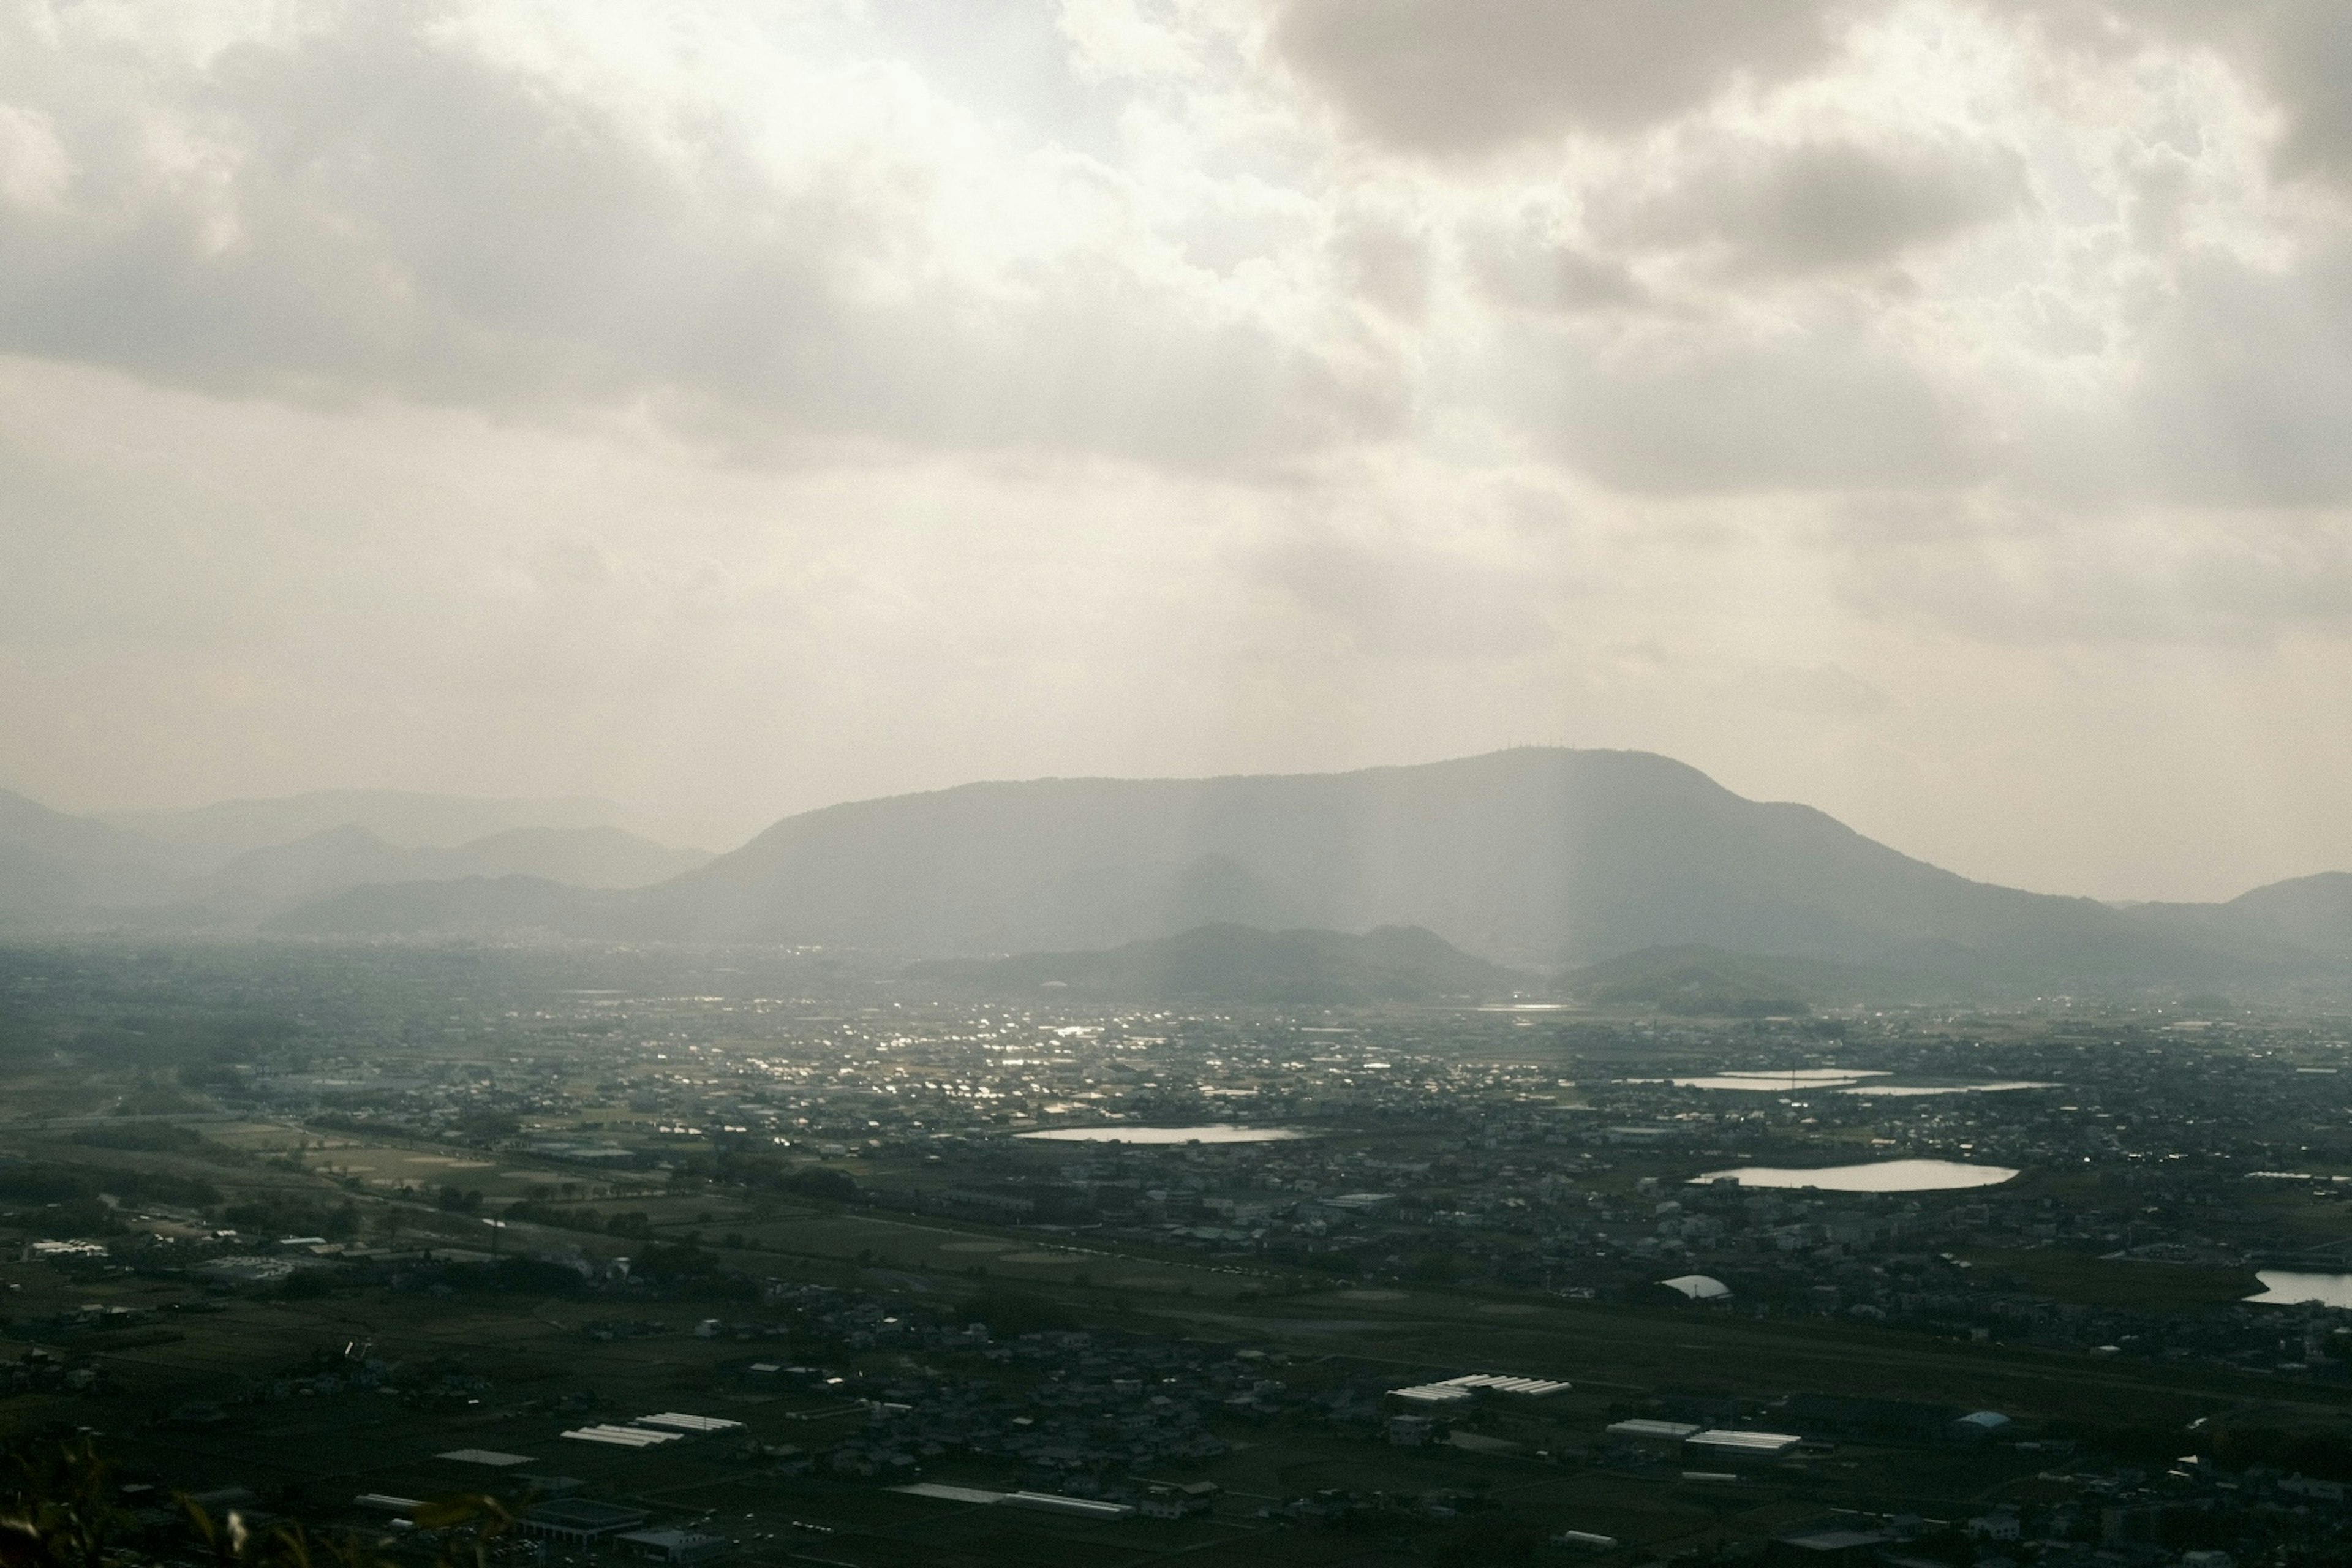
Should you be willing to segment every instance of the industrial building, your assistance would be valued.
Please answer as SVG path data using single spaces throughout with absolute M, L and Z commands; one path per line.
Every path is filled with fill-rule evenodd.
M 527 1534 L 572 1546 L 585 1546 L 596 1541 L 633 1530 L 644 1524 L 649 1517 L 646 1510 L 592 1500 L 566 1498 L 545 1500 L 525 1510 L 517 1522 Z

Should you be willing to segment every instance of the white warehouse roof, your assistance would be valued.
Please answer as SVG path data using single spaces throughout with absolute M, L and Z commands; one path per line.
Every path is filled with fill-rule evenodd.
M 635 1417 L 634 1426 L 670 1428 L 682 1432 L 696 1434 L 708 1434 L 741 1428 L 743 1424 L 739 1421 L 673 1412 Z
M 1475 1397 L 1471 1390 L 1450 1384 L 1428 1384 L 1400 1388 L 1389 1391 L 1391 1397 L 1419 1405 L 1436 1405 L 1468 1402 Z
M 1720 1429 L 1700 1431 L 1685 1440 L 1691 1446 L 1712 1450 L 1719 1454 L 1759 1458 L 1777 1457 L 1795 1449 L 1802 1441 L 1795 1435 Z
M 564 1431 L 562 1435 L 564 1438 L 632 1448 L 643 1448 L 678 1440 L 682 1434 L 672 1431 L 659 1431 L 632 1426 L 599 1425 Z
M 1549 1397 L 1570 1390 L 1573 1385 L 1567 1382 L 1508 1374 L 1473 1373 L 1434 1383 L 1413 1385 L 1391 1391 L 1391 1396 L 1419 1404 L 1439 1405 L 1455 1403 L 1471 1398 L 1481 1390 L 1531 1398 Z

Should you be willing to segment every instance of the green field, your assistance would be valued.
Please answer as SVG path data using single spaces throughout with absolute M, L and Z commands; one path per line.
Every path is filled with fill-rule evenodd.
M 2052 1248 L 1970 1253 L 1966 1259 L 1990 1278 L 2011 1277 L 2034 1294 L 2064 1303 L 2161 1310 L 2227 1305 L 2261 1292 L 2262 1287 L 2252 1268 L 2200 1266 L 2105 1258 Z
M 829 1403 L 809 1394 L 750 1393 L 730 1367 L 792 1346 L 694 1337 L 688 1328 L 705 1310 L 734 1316 L 757 1309 L 354 1288 L 307 1301 L 247 1292 L 218 1298 L 219 1312 L 157 1318 L 167 1329 L 36 1338 L 103 1367 L 110 1391 L 0 1400 L 0 1424 L 18 1433 L 52 1422 L 97 1428 L 126 1461 L 194 1489 L 232 1486 L 330 1517 L 361 1491 L 426 1498 L 501 1479 L 434 1456 L 460 1447 L 508 1451 L 668 1516 L 704 1516 L 765 1558 L 856 1564 L 1143 1562 L 1179 1552 L 1198 1563 L 1339 1563 L 1405 1541 L 1422 1554 L 1514 1552 L 1529 1539 L 1570 1527 L 1620 1537 L 1631 1557 L 1755 1541 L 1833 1505 L 1955 1517 L 2027 1485 L 2042 1461 L 2013 1452 L 1847 1448 L 1730 1487 L 1596 1468 L 1584 1457 L 1607 1422 L 1662 1394 L 1770 1399 L 1794 1391 L 1907 1397 L 2006 1410 L 2022 1422 L 2136 1420 L 2175 1428 L 2198 1416 L 2258 1411 L 2272 1424 L 2340 1424 L 2352 1411 L 2352 1394 L 2224 1372 L 2167 1368 L 1809 1321 L 1763 1322 L 1705 1310 L 1657 1312 L 1442 1289 L 1347 1289 L 1245 1298 L 1230 1275 L 1095 1251 L 1071 1255 L 1108 1283 L 1083 1286 L 1033 1237 L 814 1210 L 770 1217 L 757 1228 L 792 1251 L 748 1246 L 728 1258 L 749 1272 L 898 1292 L 946 1304 L 1008 1279 L 1089 1319 L 1139 1331 L 1259 1349 L 1294 1387 L 1372 1372 L 1400 1384 L 1472 1367 L 1565 1376 L 1576 1389 L 1539 1406 L 1484 1414 L 1475 1424 L 1495 1451 L 1401 1449 L 1286 1420 L 1226 1427 L 1232 1452 L 1182 1471 L 1224 1487 L 1212 1520 L 1087 1521 L 906 1497 L 824 1473 L 788 1477 L 731 1438 L 633 1453 L 562 1439 L 566 1426 L 677 1407 L 742 1420 L 758 1443 L 820 1453 L 862 1426 L 859 1415 L 795 1419 Z M 353 1344 L 383 1360 L 443 1363 L 489 1384 L 476 1402 L 427 1411 L 366 1391 L 238 1405 L 239 1395 Z M 185 1282 L 72 1276 L 47 1264 L 0 1265 L 18 1321 L 100 1303 L 152 1307 L 197 1295 Z M 1324 1488 L 1473 1499 L 1456 1518 L 1398 1517 L 1344 1531 L 1257 1512 Z M 598 1342 L 582 1333 L 584 1321 L 608 1316 L 649 1316 L 670 1324 L 660 1337 Z M 1011 1472 L 946 1457 L 927 1476 L 999 1489 L 1018 1483 Z M 168 1414 L 198 1398 L 221 1402 L 231 1415 L 219 1427 L 173 1425 Z M 1193 1295 L 1122 1285 L 1128 1279 L 1185 1279 Z M 593 1394 L 593 1416 L 554 1405 Z

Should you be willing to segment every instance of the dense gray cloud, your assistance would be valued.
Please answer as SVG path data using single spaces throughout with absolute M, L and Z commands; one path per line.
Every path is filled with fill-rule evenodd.
M 1881 267 L 1910 251 L 2012 213 L 2028 200 L 2022 161 L 2013 153 L 1988 148 L 1867 145 L 1851 142 L 1813 142 L 1783 148 L 1738 146 L 1705 159 L 1669 189 L 1632 203 L 1609 226 L 1632 244 L 1717 246 L 1734 272 L 1801 273 Z
M 2352 98 L 2345 85 L 2352 77 L 2352 12 L 2336 0 L 1982 0 L 1999 15 L 2023 16 L 2040 24 L 2048 41 L 2060 47 L 2108 54 L 2143 52 L 2168 41 L 2184 40 L 2220 47 L 2248 75 L 2284 121 L 2284 132 L 2273 152 L 2282 171 L 2352 182 Z
M 2048 323 L 2050 346 L 2097 363 L 2111 331 L 2130 331 L 2131 353 L 2123 371 L 2092 395 L 2010 412 L 1999 473 L 2009 491 L 2036 502 L 2046 526 L 2063 527 L 2071 509 L 2099 515 L 2119 507 L 2273 509 L 2321 517 L 2352 500 L 2352 248 L 2318 249 L 2285 266 L 2189 248 L 2175 258 L 2167 289 L 2147 300 L 2143 321 L 2093 328 L 2081 317 Z
M 1585 127 L 1612 133 L 1649 126 L 1699 105 L 1738 79 L 1771 81 L 1812 67 L 1827 57 L 1847 7 L 1826 0 L 1680 0 L 1664 6 L 1637 0 L 1587 0 L 1568 5 L 1549 0 L 1282 0 L 1273 31 L 1283 57 L 1299 74 L 1330 94 L 1353 126 L 1402 148 L 1443 154 L 1483 152 L 1514 142 Z
M 2265 81 L 2291 116 L 2287 134 L 2280 147 L 2280 158 L 2287 169 L 2318 172 L 2338 181 L 2352 181 L 2352 11 L 2332 0 L 2300 0 L 2282 6 L 2263 50 Z
M 215 48 L 17 19 L 0 76 L 0 345 L 232 394 L 409 398 L 562 418 L 573 406 L 635 407 L 738 454 L 803 461 L 841 442 L 1103 454 L 1192 470 L 1271 473 L 1320 454 L 1400 438 L 1430 412 L 1432 357 L 1408 339 L 1454 283 L 1511 310 L 1648 316 L 1646 329 L 1506 343 L 1507 393 L 1557 387 L 1505 416 L 1593 478 L 1642 491 L 1948 484 L 1986 476 L 1989 430 L 2039 394 L 1952 374 L 1895 313 L 1884 331 L 1797 300 L 1775 320 L 1741 319 L 1741 288 L 1913 270 L 2039 209 L 2035 184 L 2078 176 L 2030 163 L 2011 134 L 1890 122 L 1885 103 L 1765 130 L 1720 107 L 1727 88 L 1832 69 L 1837 41 L 1866 53 L 1875 7 L 1752 4 L 1652 7 L 1289 4 L 1271 22 L 1284 61 L 1414 145 L 1465 148 L 1574 124 L 1615 132 L 1682 115 L 1689 125 L 1584 181 L 1575 201 L 1497 224 L 1423 212 L 1432 186 L 1391 185 L 1373 202 L 1262 176 L 1166 199 L 1121 158 L 1118 112 L 1215 121 L 1231 110 L 1238 44 L 1212 36 L 1160 80 L 1087 37 L 1106 8 L 1012 6 L 983 20 L 908 0 L 785 40 L 774 59 L 809 107 L 732 101 L 690 80 L 706 60 L 656 38 L 667 71 L 546 59 L 456 1 L 320 10 Z M 2075 483 L 2107 468 L 2125 490 L 2177 469 L 2183 494 L 2307 500 L 2341 493 L 2334 460 L 2305 449 L 2331 423 L 2309 363 L 2289 374 L 2245 359 L 2202 376 L 2196 361 L 2227 340 L 2227 289 L 2184 274 L 2177 301 L 2084 299 L 2080 277 L 2033 292 L 2041 346 L 2078 353 L 2137 337 L 2138 402 L 2105 418 L 2108 451 L 2074 454 Z M 2145 147 L 2105 202 L 2143 251 L 2188 253 L 2211 151 Z M 2282 2 L 2231 22 L 2221 8 L 2179 0 L 2147 16 L 2134 47 L 2200 28 L 2273 76 L 2328 22 Z M 2283 159 L 2325 163 L 2324 104 L 2296 108 Z M 2231 418 L 2173 429 L 2226 380 Z
M 759 126 L 693 104 L 616 102 L 606 83 L 570 81 L 498 56 L 435 7 L 325 8 L 309 31 L 135 67 L 103 47 L 64 48 L 20 27 L 0 89 L 14 100 L 5 182 L 27 196 L 0 207 L 0 348 L 100 363 L 225 393 L 375 395 L 508 407 L 651 399 L 678 421 L 751 446 L 831 435 L 983 447 L 1045 443 L 1205 468 L 1262 465 L 1391 422 L 1396 393 L 1376 352 L 1360 343 L 1285 335 L 1235 302 L 1182 296 L 1136 254 L 1073 246 L 967 270 L 936 266 L 936 186 L 954 174 L 920 145 L 863 139 L 780 160 L 764 153 Z M 1098 170 L 1068 168 L 1066 201 L 1117 200 Z
M 2208 258 L 2188 269 L 2179 300 L 2153 338 L 2134 395 L 2134 442 L 2124 455 L 2131 474 L 2142 475 L 2158 496 L 2205 504 L 2316 505 L 2352 499 L 2352 250 L 2313 258 L 2291 273 L 2256 268 L 2226 258 Z
M 1573 314 L 1637 306 L 1647 302 L 1648 296 L 1624 259 L 1562 240 L 1523 223 L 1515 227 L 1466 235 L 1464 247 L 1472 283 L 1495 303 L 1507 309 Z

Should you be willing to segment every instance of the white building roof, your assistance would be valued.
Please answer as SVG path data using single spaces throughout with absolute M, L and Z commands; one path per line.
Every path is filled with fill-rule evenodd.
M 725 1545 L 728 1541 L 725 1537 L 675 1529 L 656 1529 L 622 1533 L 618 1538 L 622 1542 L 674 1553 Z
M 1475 1397 L 1471 1390 L 1448 1384 L 1430 1384 L 1390 1390 L 1391 1397 L 1420 1405 L 1437 1405 L 1469 1402 Z
M 677 1440 L 683 1435 L 677 1432 L 654 1430 L 637 1426 L 601 1424 L 566 1431 L 562 1434 L 564 1438 L 632 1448 L 643 1448 Z
M 1452 1404 L 1471 1398 L 1481 1390 L 1531 1398 L 1548 1397 L 1570 1390 L 1573 1385 L 1567 1382 L 1508 1374 L 1471 1373 L 1439 1382 L 1412 1385 L 1390 1391 L 1392 1397 L 1427 1405 Z
M 1126 1517 L 1137 1511 L 1133 1506 L 1061 1495 L 1021 1490 L 1007 1495 L 1002 1500 L 1003 1505 L 1092 1518 L 1108 1519 Z
M 744 1424 L 739 1421 L 672 1412 L 634 1417 L 634 1424 L 640 1426 L 672 1428 L 685 1433 L 705 1434 L 740 1429 Z
M 970 1504 L 992 1504 L 1002 1501 L 1008 1494 L 1002 1492 L 935 1482 L 919 1482 L 888 1489 L 902 1494 Z
M 1720 1453 L 1768 1457 L 1783 1454 L 1800 1446 L 1802 1439 L 1795 1435 L 1722 1429 L 1711 1429 L 1696 1433 L 1685 1440 L 1691 1446 L 1713 1449 Z

